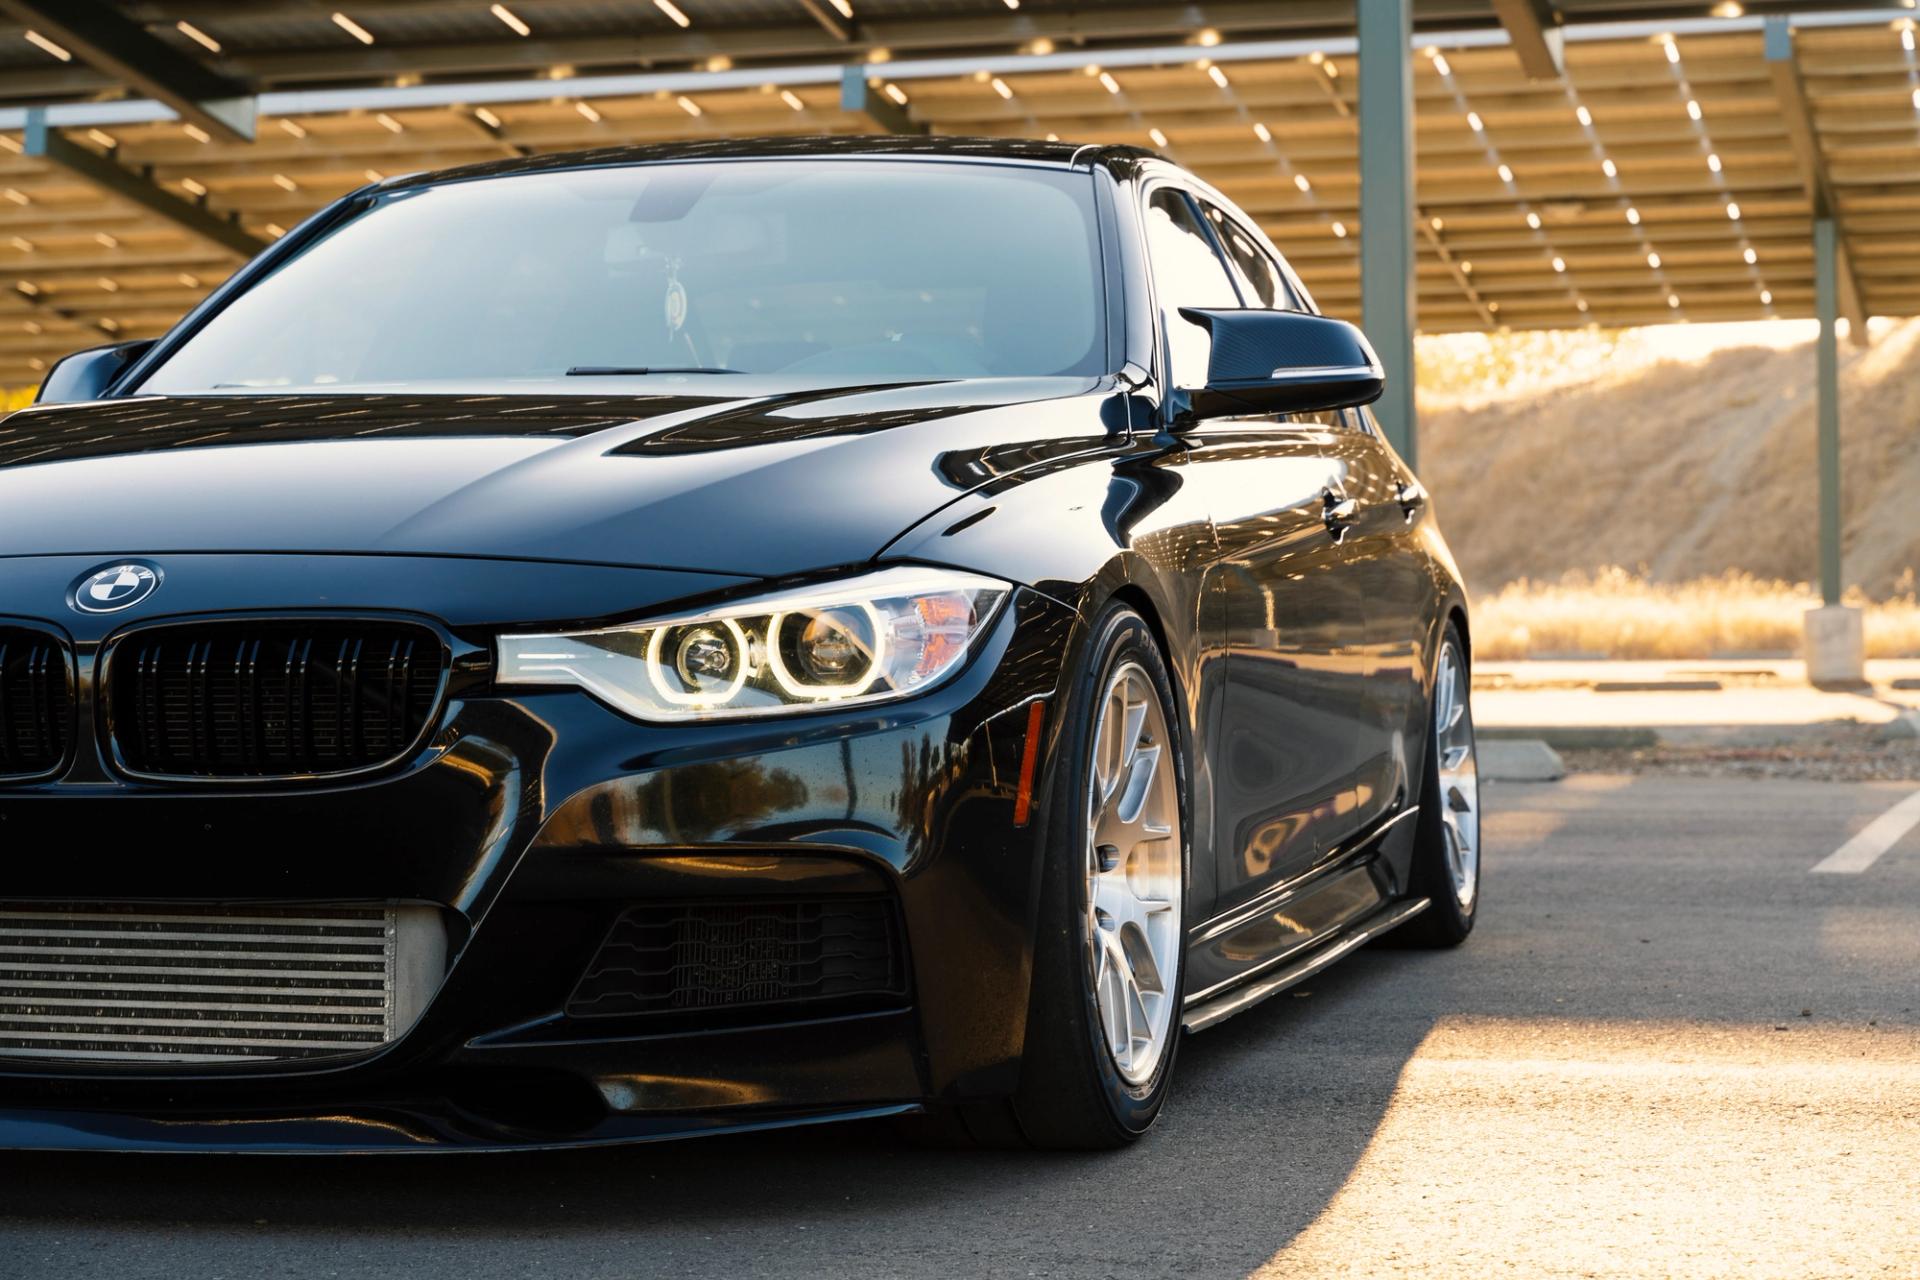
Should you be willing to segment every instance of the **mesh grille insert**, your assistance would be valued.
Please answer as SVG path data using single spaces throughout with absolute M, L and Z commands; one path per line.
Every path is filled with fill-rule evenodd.
M 406 754 L 426 731 L 438 703 L 446 651 L 437 636 L 426 628 L 402 623 L 245 621 L 156 628 L 130 635 L 113 650 L 108 679 L 115 748 L 126 767 L 142 774 L 210 778 L 288 777 L 344 773 L 388 764 Z
M 615 924 L 568 1001 L 567 1012 L 573 1017 L 611 1016 L 806 1003 L 867 996 L 905 996 L 906 982 L 893 902 L 887 898 L 655 903 L 630 909 Z

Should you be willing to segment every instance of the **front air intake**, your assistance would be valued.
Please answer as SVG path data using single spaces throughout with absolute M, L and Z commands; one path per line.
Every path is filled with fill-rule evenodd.
M 114 644 L 107 665 L 107 701 L 115 757 L 122 769 L 140 776 L 215 779 L 294 779 L 356 773 L 395 763 L 417 749 L 438 707 L 448 657 L 437 633 L 410 622 L 314 621 L 217 621 L 160 626 L 137 631 Z
M 823 1012 L 836 1005 L 896 1003 L 906 995 L 906 978 L 894 903 L 888 898 L 655 903 L 631 908 L 617 920 L 567 1003 L 569 1017 L 589 1017 L 725 1011 L 762 1007 L 804 1007 Z

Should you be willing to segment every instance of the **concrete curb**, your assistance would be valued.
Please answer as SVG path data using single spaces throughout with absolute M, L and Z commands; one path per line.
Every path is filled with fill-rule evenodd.
M 1656 730 L 1641 727 L 1537 726 L 1520 727 L 1480 728 L 1477 735 L 1484 740 L 1535 740 L 1554 750 L 1643 749 L 1658 746 L 1661 738 Z
M 1521 726 L 1479 727 L 1478 736 L 1484 741 L 1536 740 L 1557 751 L 1607 750 L 1641 750 L 1659 747 L 1781 747 L 1834 741 L 1835 731 L 1860 727 L 1857 720 L 1781 724 L 1634 726 Z M 1879 738 L 1890 741 L 1920 738 L 1920 710 L 1911 710 L 1879 726 Z

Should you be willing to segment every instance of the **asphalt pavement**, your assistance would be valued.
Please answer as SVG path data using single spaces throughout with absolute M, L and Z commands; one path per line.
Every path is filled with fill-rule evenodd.
M 1486 894 L 1478 932 L 1455 953 L 1365 950 L 1307 985 L 1183 1043 L 1176 1094 L 1152 1136 L 1124 1154 L 1076 1157 L 916 1150 L 872 1126 L 585 1153 L 360 1159 L 0 1155 L 0 1277 L 557 1276 L 656 1276 L 1920 1276 L 1920 828 L 1884 841 L 1898 823 L 1874 822 L 1914 792 L 1913 784 L 1577 774 L 1561 782 L 1490 787 Z M 1870 827 L 1878 854 L 1854 871 L 1811 871 Z

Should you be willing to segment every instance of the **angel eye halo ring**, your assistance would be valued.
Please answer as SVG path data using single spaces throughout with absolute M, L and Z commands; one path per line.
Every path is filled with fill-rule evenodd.
M 597 629 L 500 636 L 497 682 L 506 686 L 577 686 L 615 709 L 642 721 L 675 722 L 777 715 L 903 698 L 933 688 L 959 671 L 1013 589 L 1004 581 L 955 570 L 906 565 L 835 582 L 784 590 L 713 608 Z

